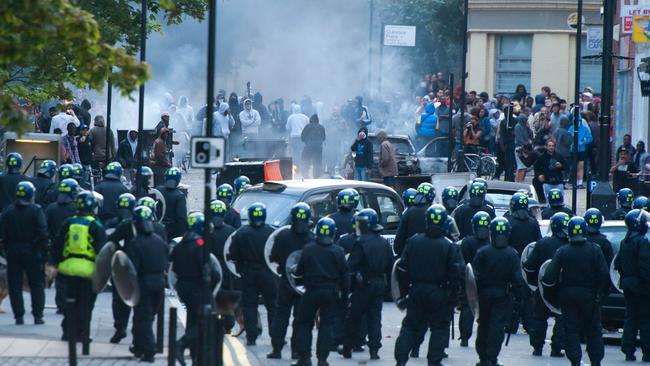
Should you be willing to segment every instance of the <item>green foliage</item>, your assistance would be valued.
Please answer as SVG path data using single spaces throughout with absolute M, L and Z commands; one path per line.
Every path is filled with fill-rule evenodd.
M 416 36 L 416 47 L 405 50 L 406 56 L 413 72 L 422 75 L 439 71 L 444 73 L 455 72 L 458 81 L 462 48 L 462 14 L 463 0 L 381 0 L 378 8 L 380 17 L 385 24 L 406 25 L 412 25 L 417 27 Z

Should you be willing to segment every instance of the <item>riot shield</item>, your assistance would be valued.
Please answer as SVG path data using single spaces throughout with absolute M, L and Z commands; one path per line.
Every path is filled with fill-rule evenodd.
M 104 202 L 104 198 L 103 195 L 95 191 L 92 191 L 92 193 L 97 203 L 96 213 L 97 212 L 99 212 L 103 206 Z
M 524 249 L 521 256 L 521 267 L 522 275 L 526 283 L 532 292 L 537 290 L 538 281 L 537 279 L 536 272 L 525 269 L 524 263 L 529 259 L 532 254 L 536 244 L 536 242 L 532 242 L 527 245 Z
M 618 253 L 613 259 L 610 265 L 609 273 L 612 284 L 616 289 L 617 291 L 621 293 L 623 292 L 620 286 L 621 277 L 620 274 L 615 268 L 614 264 L 617 258 Z
M 300 280 L 294 276 L 303 250 L 298 250 L 291 253 L 288 257 L 286 262 L 285 271 L 287 279 L 290 285 L 294 291 L 300 295 L 302 295 L 305 293 L 305 289 L 304 285 L 300 284 Z
M 290 225 L 286 225 L 277 229 L 270 235 L 265 243 L 264 254 L 265 261 L 268 267 L 275 275 L 280 276 L 278 270 L 279 264 L 271 261 L 270 257 L 275 243 L 275 239 L 279 233 L 292 227 Z
M 395 304 L 400 299 L 404 298 L 407 294 L 407 291 L 400 286 L 400 278 L 399 280 L 400 273 L 398 266 L 401 261 L 401 257 L 394 262 L 391 274 L 391 280 L 390 285 L 391 295 Z M 397 308 L 404 313 L 405 309 L 399 307 Z
M 210 264 L 212 283 L 211 282 L 212 288 L 212 293 L 213 297 L 216 297 L 220 289 L 223 282 L 223 271 L 220 264 L 218 260 L 214 254 L 210 254 Z
M 226 241 L 224 245 L 223 253 L 224 259 L 224 263 L 226 263 L 226 266 L 231 273 L 238 278 L 241 278 L 241 276 L 237 271 L 235 263 L 230 259 L 230 247 L 232 242 L 232 238 L 235 233 L 237 232 L 235 232 L 229 236 Z
M 155 188 L 150 188 L 148 191 L 148 195 L 156 201 L 156 205 L 155 210 L 156 218 L 158 222 L 162 222 L 162 218 L 163 219 L 166 212 L 166 203 L 165 199 L 163 195 L 160 191 Z
M 101 293 L 106 286 L 111 276 L 111 264 L 113 256 L 117 249 L 117 245 L 113 242 L 107 242 L 100 250 L 95 260 L 96 268 L 95 273 L 92 280 L 93 290 L 96 293 Z
M 471 263 L 468 263 L 466 267 L 465 280 L 465 288 L 467 300 L 469 306 L 472 313 L 477 320 L 479 316 L 479 311 L 478 290 L 476 280 L 473 269 Z
M 119 295 L 125 304 L 131 307 L 133 307 L 138 304 L 140 296 L 140 292 L 137 274 L 133 263 L 123 251 L 117 250 L 114 255 L 111 262 L 113 283 Z
M 543 282 L 543 279 L 545 272 L 552 260 L 550 259 L 544 262 L 540 268 L 538 276 L 538 288 L 542 299 L 545 304 L 549 310 L 555 314 L 562 315 L 560 308 L 557 293 L 557 288 L 556 284 L 547 284 Z

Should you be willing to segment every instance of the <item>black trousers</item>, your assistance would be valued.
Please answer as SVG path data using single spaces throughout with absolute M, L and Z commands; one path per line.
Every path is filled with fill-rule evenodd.
M 258 298 L 260 294 L 263 296 L 265 307 L 267 311 L 268 322 L 269 330 L 273 321 L 275 306 L 277 299 L 277 283 L 274 275 L 268 269 L 255 269 L 242 272 L 242 295 L 244 322 L 246 330 L 246 336 L 248 341 L 255 341 L 258 336 L 258 313 L 257 309 L 258 305 Z
M 510 296 L 504 291 L 501 290 L 497 293 L 479 293 L 479 314 L 477 332 L 475 346 L 479 359 L 483 362 L 491 362 L 496 364 L 504 338 L 504 330 L 509 318 L 509 304 L 511 301 Z
M 152 356 L 156 353 L 155 344 L 155 339 L 153 329 L 153 325 L 154 319 L 164 298 L 164 288 L 152 289 L 145 286 L 141 286 L 141 295 L 138 304 L 134 307 L 133 330 L 133 345 L 135 350 L 145 356 Z
M 64 276 L 58 275 L 55 280 L 55 303 L 58 311 L 62 312 L 65 310 L 66 302 L 65 283 Z
M 45 300 L 44 285 L 44 261 L 42 253 L 36 251 L 31 249 L 19 248 L 12 248 L 12 244 L 8 244 L 9 248 L 7 251 L 7 275 L 9 296 L 12 310 L 16 319 L 24 317 L 25 312 L 23 294 L 23 274 L 26 275 L 30 289 L 30 293 L 32 304 L 32 313 L 35 318 L 43 318 L 43 313 Z
M 470 339 L 473 333 L 474 317 L 470 309 L 469 305 L 465 296 L 462 296 L 460 301 L 461 309 L 459 317 L 459 327 L 460 339 L 466 341 Z
M 407 305 L 407 312 L 397 339 L 394 353 L 397 363 L 404 363 L 408 361 L 410 351 L 421 342 L 421 335 L 427 327 L 430 331 L 427 359 L 430 364 L 436 364 L 442 360 L 449 335 L 449 328 L 450 302 L 443 288 L 432 285 L 414 285 L 409 292 L 409 299 Z
M 76 277 L 64 276 L 66 295 L 66 299 L 74 299 L 74 303 L 66 303 L 66 306 L 73 306 L 72 312 L 75 318 L 73 319 L 68 319 L 68 311 L 67 307 L 61 324 L 64 337 L 70 336 L 67 332 L 68 321 L 73 321 L 75 325 L 75 340 L 83 340 L 90 337 L 90 325 L 92 317 L 92 312 L 95 302 L 97 296 L 92 289 L 92 280 Z
M 293 312 L 294 320 L 292 326 L 293 329 L 291 339 L 291 344 L 292 352 L 296 347 L 296 332 L 295 323 L 298 309 L 300 304 L 301 296 L 292 289 L 285 278 L 283 276 L 279 282 L 277 304 L 275 308 L 273 320 L 270 327 L 271 343 L 274 349 L 281 350 L 285 344 L 285 339 L 290 318 Z
M 628 291 L 624 293 L 626 305 L 625 324 L 624 322 L 623 334 L 621 342 L 621 349 L 624 354 L 634 354 L 636 350 L 636 345 L 637 335 L 640 331 L 640 345 L 644 356 L 650 357 L 650 298 L 648 295 L 644 296 L 639 296 Z
M 537 290 L 533 296 L 533 313 L 529 335 L 530 345 L 535 349 L 542 349 L 545 343 L 548 324 L 547 321 L 549 317 L 555 317 L 555 322 L 551 339 L 551 347 L 553 351 L 559 351 L 564 349 L 565 337 L 564 328 L 562 324 L 562 320 L 560 316 L 555 316 L 546 306 L 541 298 L 540 294 Z
M 131 313 L 131 308 L 123 302 L 118 293 L 114 285 L 112 288 L 112 310 L 114 321 L 114 327 L 116 331 L 126 332 L 126 331 Z
M 533 294 L 527 286 L 524 290 L 524 296 L 520 305 L 516 305 L 514 299 L 514 295 L 510 295 L 513 297 L 509 304 L 509 311 L 511 315 L 509 326 L 511 333 L 516 333 L 518 330 L 520 322 L 526 332 L 530 333 L 533 314 Z
M 302 153 L 303 165 L 303 170 L 305 173 L 309 171 L 309 167 L 313 165 L 313 169 L 312 176 L 314 178 L 319 178 L 322 174 L 322 149 L 317 150 L 305 148 Z
M 199 283 L 184 281 L 179 281 L 176 286 L 176 290 L 181 302 L 186 306 L 186 325 L 185 334 L 179 339 L 179 343 L 184 347 L 189 347 L 192 358 L 196 357 L 198 349 L 198 321 L 201 309 L 201 300 L 202 296 L 201 284 Z
M 316 351 L 317 358 L 320 360 L 326 360 L 333 345 L 333 328 L 338 296 L 335 286 L 329 287 L 317 287 L 307 288 L 305 293 L 302 298 L 295 322 L 296 330 L 297 352 L 304 358 L 309 358 L 311 354 L 312 332 L 314 325 L 314 320 L 317 312 L 319 313 L 320 325 L 318 332 Z
M 565 329 L 566 339 L 565 348 L 567 357 L 572 363 L 576 364 L 580 363 L 582 357 L 582 353 L 580 341 L 581 336 L 585 337 L 587 348 L 587 352 L 592 365 L 599 365 L 604 356 L 604 345 L 602 337 L 600 304 L 595 302 L 596 296 L 595 291 L 585 288 L 565 288 L 560 290 L 559 297 L 562 314 L 561 318 Z
M 344 334 L 343 343 L 346 348 L 351 348 L 362 343 L 362 338 L 365 333 L 361 327 L 363 324 L 362 319 L 365 314 L 367 321 L 368 345 L 371 350 L 378 350 L 381 346 L 381 340 L 382 336 L 381 329 L 381 314 L 383 306 L 383 298 L 385 287 L 382 283 L 371 283 L 362 288 L 356 289 L 352 294 L 350 300 L 350 306 L 344 324 Z

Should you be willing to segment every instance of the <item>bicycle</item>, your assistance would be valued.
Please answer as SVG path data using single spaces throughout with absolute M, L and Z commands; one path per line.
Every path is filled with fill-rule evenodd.
M 464 165 L 463 171 L 475 172 L 477 176 L 489 180 L 491 180 L 496 172 L 497 164 L 496 157 L 488 153 L 486 148 L 482 147 L 477 147 L 477 153 L 471 153 L 465 152 L 463 161 Z M 452 172 L 458 172 L 458 159 L 455 159 L 452 166 Z

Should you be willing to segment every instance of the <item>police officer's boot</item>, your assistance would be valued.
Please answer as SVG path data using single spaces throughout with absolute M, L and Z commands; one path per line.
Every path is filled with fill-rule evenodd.
M 281 359 L 282 357 L 281 349 L 273 348 L 271 352 L 266 355 L 266 358 L 269 359 Z
M 329 366 L 329 363 L 325 360 L 319 359 L 317 365 L 318 366 Z
M 291 365 L 292 366 L 310 366 L 312 365 L 310 357 L 306 356 L 300 356 L 296 362 Z
M 352 349 L 348 347 L 344 346 L 340 346 L 338 350 L 338 353 L 344 357 L 342 358 L 349 359 L 352 357 Z
M 636 361 L 637 359 L 634 353 L 626 353 L 625 356 L 625 361 L 632 362 Z
M 186 366 L 185 358 L 184 354 L 185 352 L 186 346 L 182 339 L 178 341 L 177 342 L 175 352 L 176 361 L 182 366 Z
M 115 334 L 109 339 L 110 343 L 116 344 L 120 343 L 120 341 L 126 337 L 126 332 L 123 330 L 116 330 Z
M 380 358 L 378 354 L 378 350 L 374 349 L 372 349 L 368 352 L 370 353 L 370 359 L 373 360 L 379 360 Z

